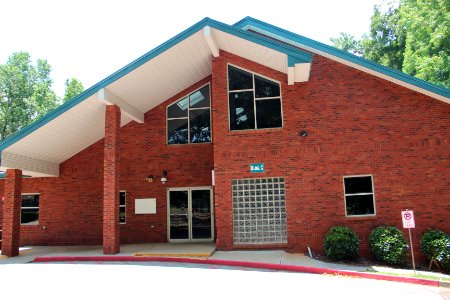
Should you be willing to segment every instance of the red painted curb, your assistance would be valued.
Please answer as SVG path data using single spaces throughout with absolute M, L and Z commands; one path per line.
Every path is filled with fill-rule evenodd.
M 321 268 L 302 266 L 288 265 L 256 262 L 210 259 L 183 258 L 173 257 L 147 257 L 125 256 L 44 256 L 42 257 L 37 257 L 31 262 L 65 262 L 102 261 L 106 262 L 131 261 L 168 262 L 188 263 L 214 265 L 241 267 L 245 267 L 259 269 L 264 269 L 286 271 L 305 273 L 322 274 L 348 276 L 369 279 L 392 281 L 397 282 L 417 284 L 430 286 L 439 287 L 439 281 L 426 279 L 406 277 L 369 273 Z

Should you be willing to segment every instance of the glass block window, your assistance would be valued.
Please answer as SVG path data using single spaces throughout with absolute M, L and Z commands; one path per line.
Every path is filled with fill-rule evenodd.
M 172 104 L 167 107 L 167 144 L 179 144 L 200 143 L 211 142 L 211 134 L 210 99 L 210 86 L 207 84 L 198 90 Z
M 375 204 L 373 186 L 372 176 L 368 175 L 361 176 L 352 176 L 344 177 L 344 188 L 345 198 L 346 216 L 360 216 L 375 215 Z
M 39 201 L 40 195 L 38 194 L 23 194 L 22 196 L 21 213 L 21 224 L 32 225 L 37 225 L 39 220 Z
M 286 207 L 285 184 L 284 178 L 279 177 L 269 178 L 235 179 L 232 183 L 233 217 L 234 244 L 274 244 L 287 243 Z
M 121 224 L 125 224 L 126 222 L 126 191 L 120 191 L 119 194 L 119 223 Z
M 230 130 L 243 130 L 252 129 L 275 128 L 282 127 L 282 122 L 281 92 L 279 83 L 265 78 L 233 66 L 228 66 L 229 111 L 230 125 Z

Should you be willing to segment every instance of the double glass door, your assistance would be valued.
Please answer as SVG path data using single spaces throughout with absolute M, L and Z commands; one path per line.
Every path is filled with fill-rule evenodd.
M 212 190 L 209 188 L 177 188 L 169 189 L 168 194 L 168 238 L 170 242 L 212 241 L 214 237 L 213 227 L 212 194 Z

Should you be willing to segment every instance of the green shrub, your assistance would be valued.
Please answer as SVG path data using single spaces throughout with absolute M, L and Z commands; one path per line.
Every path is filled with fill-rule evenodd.
M 335 227 L 332 227 L 325 237 L 324 244 L 324 251 L 327 257 L 332 260 L 353 260 L 359 256 L 359 244 L 360 244 L 358 235 L 351 229 L 345 226 L 339 226 Z
M 443 269 L 450 269 L 450 237 L 442 231 L 438 230 L 430 230 L 422 236 L 420 244 L 422 252 L 430 259 L 435 259 Z
M 406 264 L 408 251 L 408 245 L 407 241 L 400 230 L 394 226 L 382 226 L 374 229 L 370 234 L 369 241 L 372 252 L 374 259 L 380 262 L 392 265 L 397 265 L 401 266 Z

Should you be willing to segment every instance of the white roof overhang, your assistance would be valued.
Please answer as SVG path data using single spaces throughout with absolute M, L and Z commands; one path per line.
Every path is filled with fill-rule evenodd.
M 37 176 L 59 176 L 59 165 L 66 160 L 104 137 L 105 115 L 105 104 L 115 104 L 122 109 L 121 127 L 133 120 L 142 123 L 145 113 L 181 91 L 210 75 L 212 67 L 212 57 L 220 55 L 219 50 L 224 50 L 287 74 L 289 83 L 308 80 L 311 55 L 298 49 L 246 31 L 206 18 L 167 42 L 151 51 L 72 99 L 34 123 L 4 140 L 0 145 L 1 156 L 0 171 L 11 168 L 22 169 L 24 175 Z

